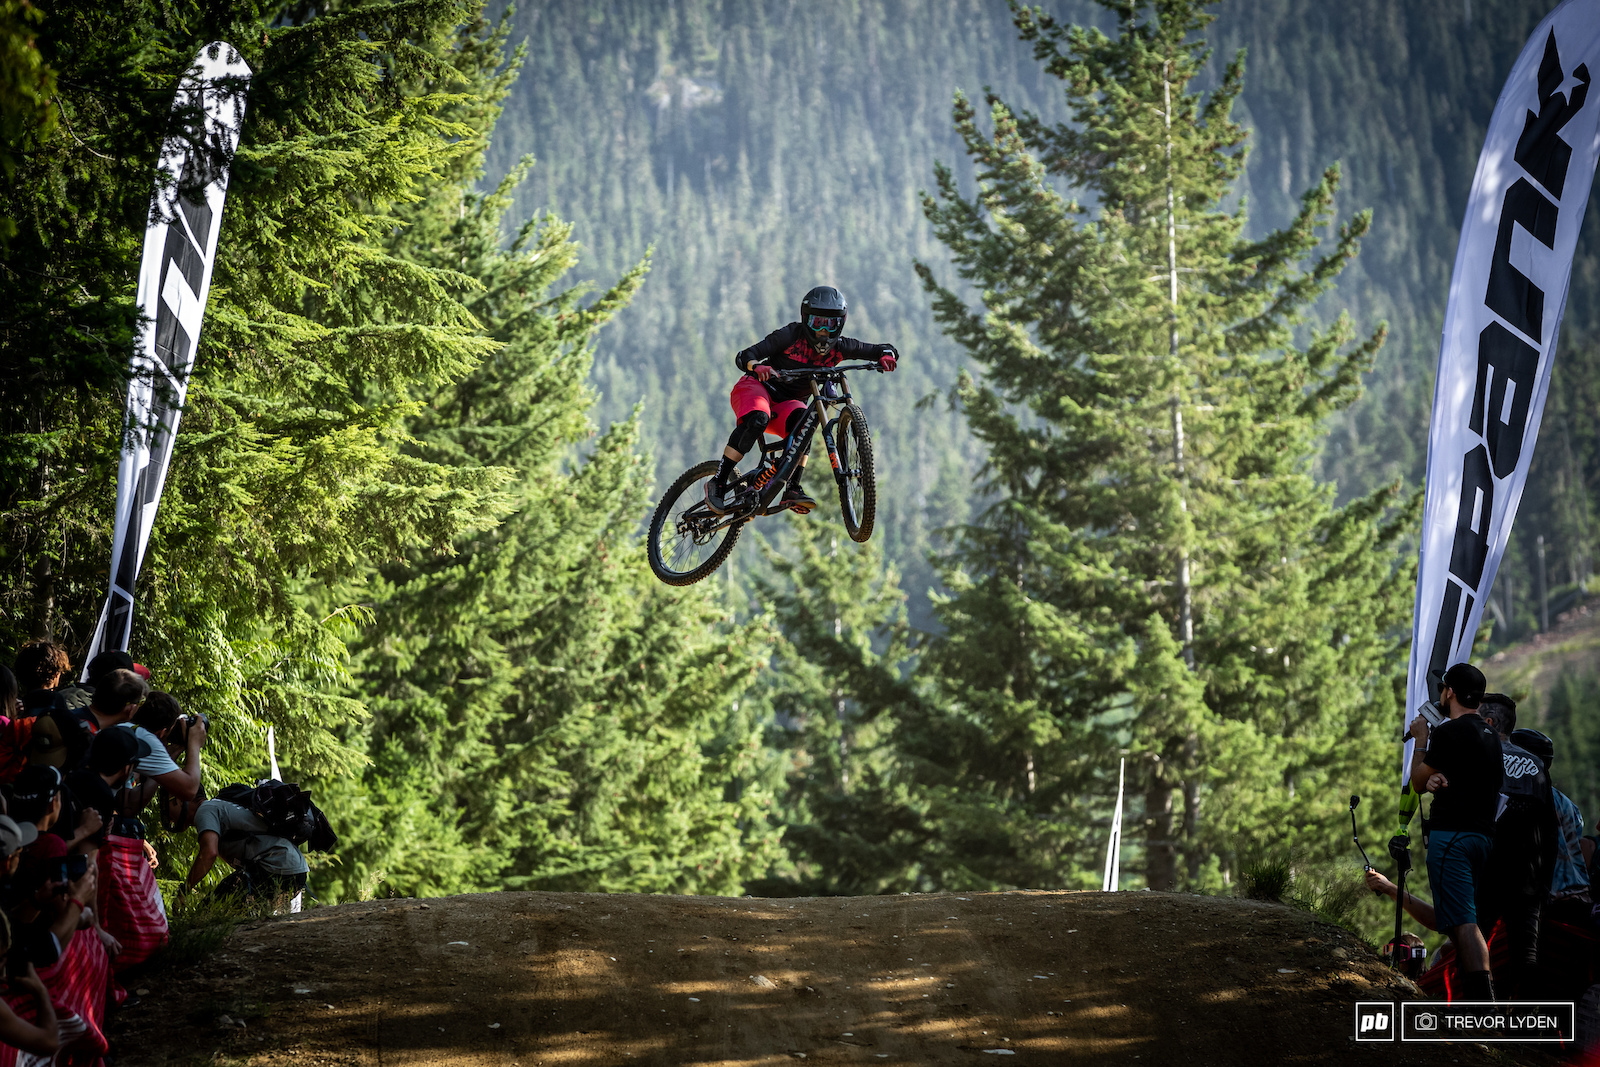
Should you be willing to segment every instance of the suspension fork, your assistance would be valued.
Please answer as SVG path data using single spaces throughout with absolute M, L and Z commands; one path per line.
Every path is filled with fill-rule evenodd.
M 846 473 L 841 463 L 833 432 L 838 422 L 837 415 L 834 419 L 823 421 L 821 425 L 821 431 L 835 479 L 838 484 L 843 485 L 846 479 Z M 820 410 L 821 403 L 819 398 L 816 402 Z M 844 400 L 848 403 L 848 395 Z

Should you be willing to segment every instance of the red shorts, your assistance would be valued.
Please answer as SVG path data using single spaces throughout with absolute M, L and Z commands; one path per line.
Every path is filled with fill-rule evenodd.
M 745 415 L 758 410 L 766 413 L 770 417 L 765 432 L 775 436 L 785 436 L 789 419 L 796 413 L 804 410 L 807 405 L 803 400 L 775 400 L 767 387 L 753 377 L 743 376 L 737 381 L 730 394 L 730 403 L 737 418 L 742 419 Z

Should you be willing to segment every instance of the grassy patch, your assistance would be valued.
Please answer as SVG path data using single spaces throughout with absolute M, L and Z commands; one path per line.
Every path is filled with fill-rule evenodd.
M 1239 894 L 1249 899 L 1283 903 L 1308 911 L 1322 919 L 1343 927 L 1354 928 L 1358 906 L 1369 893 L 1360 874 L 1332 865 L 1308 865 L 1300 862 L 1294 850 L 1284 848 L 1259 852 L 1248 857 L 1242 865 L 1239 882 Z
M 182 966 L 200 962 L 215 953 L 235 927 L 240 923 L 270 916 L 272 911 L 271 902 L 260 903 L 248 902 L 239 897 L 216 898 L 191 894 L 176 900 L 170 905 L 169 918 L 170 943 L 160 959 L 161 966 Z

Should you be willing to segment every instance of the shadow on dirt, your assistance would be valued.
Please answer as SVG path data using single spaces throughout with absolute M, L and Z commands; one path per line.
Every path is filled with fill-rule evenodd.
M 517 893 L 348 905 L 241 926 L 210 961 L 147 975 L 150 994 L 118 1020 L 113 1032 L 124 1064 L 347 1062 L 380 1064 L 588 1064 L 966 1063 L 992 1054 L 1043 1063 L 1341 1064 L 1362 1058 L 1392 1063 L 1397 1049 L 1353 1044 L 1354 1003 L 1412 996 L 1353 935 L 1284 906 L 1176 894 L 1029 893 L 858 898 L 756 899 Z M 1407 1063 L 1506 1063 L 1480 1046 L 1407 1047 Z

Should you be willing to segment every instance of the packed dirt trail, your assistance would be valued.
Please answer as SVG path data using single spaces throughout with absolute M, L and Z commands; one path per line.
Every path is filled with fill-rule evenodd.
M 956 1064 L 1006 1062 L 1064 1064 L 1506 1064 L 1511 1058 L 1478 1045 L 1357 1045 L 1353 1040 L 1354 1002 L 1414 996 L 1358 939 L 1299 910 L 1256 902 L 1166 894 L 1020 893 L 785 899 L 510 893 L 342 905 L 240 926 L 206 961 L 157 969 L 131 984 L 149 987 L 140 1004 L 119 1013 L 111 1031 L 119 1064 L 327 1064 L 527 1067 L 579 1065 Z

